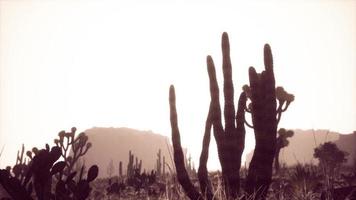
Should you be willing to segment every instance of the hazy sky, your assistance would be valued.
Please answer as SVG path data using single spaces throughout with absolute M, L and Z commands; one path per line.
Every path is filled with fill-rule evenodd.
M 66 0 L 62 1 L 0 0 L 0 148 L 5 147 L 0 160 L 0 168 L 15 162 L 16 152 L 24 142 L 28 149 L 34 146 L 43 147 L 46 142 L 52 143 L 58 132 L 76 126 L 81 132 L 94 126 L 109 127 L 129 127 L 144 130 L 149 130 L 169 136 L 170 132 L 168 94 L 169 85 L 174 84 L 176 88 L 178 116 L 183 145 L 188 148 L 197 164 L 208 106 L 210 99 L 205 59 L 207 55 L 212 55 L 221 81 L 221 33 L 225 31 L 229 32 L 235 89 L 238 94 L 242 85 L 248 83 L 248 66 L 255 66 L 260 72 L 263 68 L 263 44 L 270 43 L 273 52 L 277 85 L 283 86 L 287 91 L 295 95 L 295 101 L 283 116 L 279 128 L 329 129 L 343 133 L 351 133 L 356 127 L 356 1 L 339 0 L 331 1 L 255 1 L 247 3 L 231 1 L 165 1 L 88 1 Z M 211 170 L 219 167 L 214 140 L 212 142 L 212 153 L 208 164 Z M 248 130 L 246 151 L 251 151 L 254 142 L 251 130 Z

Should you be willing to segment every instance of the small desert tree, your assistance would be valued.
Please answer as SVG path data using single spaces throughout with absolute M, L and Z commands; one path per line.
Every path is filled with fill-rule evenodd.
M 279 158 L 280 150 L 283 148 L 288 146 L 289 144 L 288 137 L 292 137 L 294 134 L 295 133 L 291 130 L 287 130 L 283 128 L 280 128 L 278 131 L 278 135 L 276 143 L 276 151 L 274 161 L 275 171 L 278 172 L 280 168 Z
M 337 147 L 335 143 L 329 142 L 327 142 L 314 149 L 314 157 L 318 159 L 320 163 L 319 164 L 323 166 L 327 171 L 325 172 L 335 172 L 336 169 L 341 166 L 341 164 L 347 161 L 346 156 L 347 156 L 347 152 L 342 151 Z
M 332 192 L 333 188 L 333 184 L 338 171 L 338 170 L 342 164 L 343 163 L 347 161 L 346 156 L 348 155 L 347 152 L 342 151 L 337 147 L 335 143 L 329 142 L 325 142 L 327 143 L 322 144 L 318 147 L 314 149 L 314 157 L 318 159 L 319 160 L 319 164 L 321 167 L 323 171 L 323 173 L 325 177 L 325 188 L 327 192 Z

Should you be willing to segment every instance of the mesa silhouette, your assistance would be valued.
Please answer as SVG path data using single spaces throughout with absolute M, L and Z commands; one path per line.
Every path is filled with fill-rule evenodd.
M 290 141 L 288 146 L 282 149 L 279 157 L 281 164 L 285 164 L 288 166 L 292 166 L 298 164 L 318 164 L 317 160 L 313 156 L 314 149 L 320 145 L 326 142 L 334 142 L 340 150 L 347 152 L 349 154 L 347 157 L 347 165 L 352 165 L 354 161 L 353 159 L 355 155 L 356 149 L 356 132 L 347 134 L 343 134 L 327 130 L 310 130 L 312 129 L 305 130 L 299 129 L 295 129 L 293 137 L 287 139 Z M 252 158 L 253 150 L 247 154 L 246 159 L 246 165 L 248 165 Z M 302 148 L 300 147 L 302 143 Z
M 89 166 L 95 163 L 103 170 L 99 170 L 99 177 L 108 177 L 107 168 L 112 159 L 114 166 L 114 171 L 113 175 L 118 175 L 119 171 L 119 162 L 123 161 L 123 168 L 126 172 L 126 168 L 129 161 L 129 151 L 131 151 L 138 160 L 142 160 L 142 170 L 150 171 L 156 168 L 157 153 L 161 148 L 162 159 L 164 155 L 167 164 L 173 167 L 168 150 L 171 146 L 168 137 L 148 131 L 142 131 L 134 129 L 122 127 L 120 128 L 113 128 L 95 127 L 85 131 L 91 142 L 93 144 L 91 149 L 83 156 L 85 165 Z

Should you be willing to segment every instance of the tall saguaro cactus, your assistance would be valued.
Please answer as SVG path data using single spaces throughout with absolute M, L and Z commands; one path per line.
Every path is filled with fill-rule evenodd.
M 249 72 L 249 76 L 251 92 L 251 112 L 256 144 L 253 156 L 249 168 L 246 183 L 246 189 L 247 193 L 251 194 L 253 193 L 264 199 L 271 181 L 272 173 L 272 166 L 276 145 L 277 121 L 277 113 L 275 85 L 275 81 L 273 69 L 273 60 L 270 47 L 267 43 L 264 48 L 264 60 L 265 70 L 258 74 L 254 68 L 250 67 Z
M 246 96 L 243 91 L 240 95 L 236 114 L 235 112 L 234 97 L 234 91 L 232 79 L 232 70 L 231 66 L 229 40 L 227 33 L 223 33 L 222 38 L 223 73 L 224 81 L 224 99 L 225 97 L 224 109 L 225 127 L 223 127 L 221 117 L 221 111 L 219 97 L 219 89 L 217 81 L 214 63 L 210 56 L 207 57 L 207 63 L 210 83 L 211 105 L 211 116 L 214 135 L 217 145 L 218 154 L 221 165 L 224 184 L 227 197 L 236 198 L 240 187 L 239 172 L 241 165 L 241 157 L 244 149 L 245 131 L 244 123 L 245 119 L 244 111 L 246 104 Z
M 279 154 L 278 144 L 276 139 L 277 127 L 282 115 L 288 108 L 291 102 L 294 101 L 294 95 L 288 93 L 281 87 L 275 87 L 275 79 L 273 69 L 273 59 L 270 46 L 267 43 L 264 47 L 264 60 L 265 70 L 258 74 L 253 67 L 250 67 L 249 74 L 250 86 L 245 85 L 243 89 L 247 95 L 251 102 L 246 111 L 247 112 L 251 113 L 253 125 L 251 125 L 245 121 L 245 124 L 249 127 L 254 129 L 256 144 L 253 156 L 249 168 L 245 189 L 248 194 L 253 194 L 257 198 L 265 199 L 271 181 L 272 173 L 272 166 L 274 158 L 277 152 Z

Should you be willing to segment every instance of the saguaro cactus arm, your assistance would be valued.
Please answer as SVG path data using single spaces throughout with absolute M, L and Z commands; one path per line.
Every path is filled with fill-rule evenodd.
M 203 198 L 201 194 L 196 190 L 190 179 L 184 164 L 184 156 L 181 145 L 180 139 L 180 135 L 178 125 L 177 113 L 176 108 L 176 104 L 175 91 L 174 86 L 171 86 L 169 92 L 170 114 L 170 118 L 172 133 L 172 140 L 174 152 L 174 160 L 176 168 L 178 181 L 182 186 L 188 197 L 193 200 L 202 200 Z
M 215 142 L 219 143 L 220 141 L 219 137 L 224 131 L 221 121 L 221 110 L 219 96 L 219 89 L 217 81 L 215 68 L 214 63 L 210 55 L 207 58 L 207 64 L 209 77 L 210 85 L 211 104 L 212 108 L 211 109 L 213 113 L 211 115 L 211 119 L 213 124 L 214 136 L 217 141 Z
M 207 164 L 209 153 L 209 149 L 211 134 L 211 129 L 212 125 L 211 118 L 211 108 L 212 106 L 210 105 L 208 116 L 206 122 L 204 135 L 202 145 L 202 150 L 201 152 L 199 165 L 198 172 L 198 177 L 202 194 L 206 197 L 207 200 L 209 200 L 213 199 L 213 194 L 211 184 L 208 177 Z
M 229 39 L 227 34 L 225 31 L 222 36 L 222 40 L 221 44 L 222 48 L 223 66 L 224 88 L 224 97 L 225 103 L 224 108 L 225 126 L 225 130 L 233 130 L 235 127 L 235 119 L 234 90 L 232 78 L 232 69 L 230 55 L 230 50 Z

